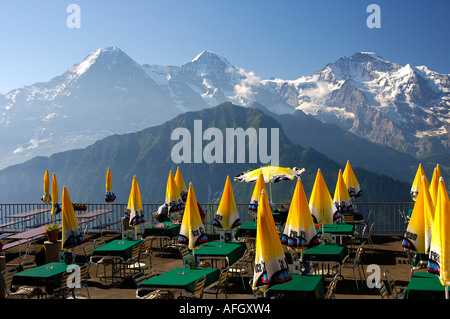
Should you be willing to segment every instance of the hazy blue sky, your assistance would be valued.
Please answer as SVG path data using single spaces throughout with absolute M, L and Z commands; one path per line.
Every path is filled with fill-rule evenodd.
M 116 45 L 140 64 L 180 65 L 190 61 L 203 50 L 209 50 L 227 58 L 232 64 L 254 73 L 263 79 L 274 77 L 292 79 L 311 74 L 342 56 L 347 56 L 359 51 L 372 51 L 390 61 L 401 64 L 426 65 L 431 69 L 443 73 L 450 73 L 450 0 L 427 1 L 401 0 L 380 1 L 348 0 L 309 0 L 142 0 L 121 1 L 81 0 L 35 0 L 7 1 L 1 0 L 0 5 L 0 93 L 6 93 L 12 89 L 47 80 L 59 75 L 97 49 Z M 381 28 L 369 28 L 365 22 L 372 13 L 365 12 L 369 4 L 378 4 L 381 10 Z M 68 28 L 66 20 L 73 13 L 66 10 L 70 4 L 77 4 L 80 9 L 80 28 Z

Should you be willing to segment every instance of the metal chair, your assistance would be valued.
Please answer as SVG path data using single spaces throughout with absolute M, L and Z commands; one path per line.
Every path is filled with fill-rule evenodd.
M 216 295 L 216 299 L 218 299 L 218 295 L 219 293 L 223 293 L 224 294 L 226 299 L 227 299 L 227 295 L 228 277 L 228 271 L 229 269 L 230 268 L 226 267 L 221 270 L 219 277 L 219 280 L 216 285 L 204 289 L 204 293 L 209 294 L 214 294 Z
M 152 247 L 154 238 L 145 238 L 140 246 L 140 250 L 139 255 L 138 262 L 143 261 L 147 258 L 149 259 L 149 261 L 148 265 L 151 265 L 151 259 Z
M 202 299 L 203 297 L 203 293 L 205 286 L 206 280 L 206 276 L 204 276 L 200 278 L 195 282 L 194 288 L 192 293 L 190 292 L 186 293 L 189 295 L 185 296 L 181 295 L 176 299 Z
M 95 249 L 96 248 L 100 247 L 106 244 L 106 241 L 102 238 L 98 238 L 94 240 Z
M 245 284 L 243 276 L 245 274 L 247 274 L 251 275 L 249 272 L 249 266 L 253 267 L 254 257 L 254 249 L 248 248 L 244 253 L 243 257 L 231 266 L 229 268 L 229 272 L 228 272 L 231 277 L 238 276 L 240 277 L 242 281 L 243 287 L 245 290 Z M 253 268 L 251 268 L 251 269 L 253 273 Z
M 25 261 L 27 262 L 22 262 L 20 265 L 23 271 L 37 267 L 37 265 L 35 261 Z
M 388 291 L 393 298 L 396 299 L 403 299 L 404 297 L 404 291 L 401 289 L 397 289 L 395 281 L 392 275 L 387 268 L 384 272 L 384 276 L 386 280 L 387 284 L 387 287 Z
M 6 294 L 5 298 L 12 296 L 20 296 L 22 300 L 24 296 L 29 299 L 35 296 L 39 297 L 43 295 L 41 290 L 39 288 L 21 287 L 15 288 L 11 287 L 13 276 L 18 272 L 16 268 L 10 268 L 1 272 L 1 275 L 5 289 Z
M 69 287 L 68 281 L 69 277 L 74 273 L 70 272 L 67 271 L 62 274 L 60 278 L 59 285 L 53 292 L 52 296 L 50 297 L 53 299 L 67 299 L 70 294 L 74 299 L 75 297 L 74 293 L 74 289 L 73 287 Z
M 190 252 L 188 246 L 184 245 L 182 245 L 178 247 L 179 252 L 182 259 L 188 255 L 190 254 Z
M 124 273 L 124 277 L 126 274 L 126 270 L 130 270 L 135 272 L 141 270 L 141 266 L 139 262 L 140 254 L 140 253 L 142 242 L 140 242 L 140 243 L 133 246 L 132 249 L 130 257 L 122 262 L 121 264 L 123 268 Z
M 348 254 L 344 259 L 342 263 L 342 268 L 352 268 L 357 288 L 359 291 L 359 288 L 358 281 L 356 277 L 355 270 L 357 267 L 359 274 L 360 278 L 362 281 L 361 270 L 362 268 L 362 273 L 365 279 L 365 275 L 364 268 L 362 262 L 362 258 L 364 242 L 357 250 L 355 256 L 350 258 Z
M 338 279 L 340 275 L 340 270 L 334 277 L 332 281 L 330 283 L 327 289 L 327 291 L 324 297 L 324 299 L 335 299 L 335 293 L 337 286 Z
M 88 263 L 81 266 L 80 267 L 80 287 L 75 287 L 75 289 L 82 289 L 83 287 L 86 288 L 87 296 L 88 299 L 90 299 L 90 295 L 89 291 L 88 284 L 90 277 L 89 272 L 89 268 L 90 264 Z M 74 298 L 79 299 L 85 299 L 85 296 L 83 295 L 76 294 L 74 290 L 74 295 L 73 293 Z
M 382 299 L 390 299 L 389 296 L 389 294 L 386 286 L 383 280 L 380 279 L 378 288 L 380 295 Z

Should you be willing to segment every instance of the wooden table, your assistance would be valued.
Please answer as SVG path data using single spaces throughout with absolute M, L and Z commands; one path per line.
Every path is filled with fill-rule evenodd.
M 86 223 L 85 234 L 88 230 L 88 226 L 90 221 L 97 219 L 98 223 L 98 225 L 93 228 L 105 229 L 110 225 L 118 223 L 119 221 L 110 222 L 112 221 L 110 219 L 108 222 L 102 223 L 101 218 L 101 216 L 105 215 L 114 211 L 111 209 L 100 209 L 98 210 L 92 211 L 77 215 L 77 219 L 79 219 L 85 222 Z
M 23 223 L 24 222 L 31 220 L 31 217 L 35 219 L 36 225 L 42 224 L 37 220 L 37 215 L 47 212 L 51 211 L 49 210 L 51 209 L 36 209 L 29 211 L 24 212 L 16 214 L 6 216 L 4 217 L 9 219 L 16 218 L 22 219 Z
M 28 243 L 27 249 L 24 255 L 28 255 L 30 245 L 37 240 L 46 237 L 46 231 L 47 225 L 46 225 L 26 231 L 18 233 L 7 237 L 8 240 L 15 240 L 4 245 L 3 250 L 6 250 L 15 246 L 19 246 L 19 258 L 21 258 L 22 253 L 20 245 L 24 243 Z M 59 227 L 63 227 L 60 224 Z
M 285 283 L 280 284 L 272 286 L 268 292 L 268 296 L 271 297 L 287 299 L 323 299 L 325 291 L 325 283 L 324 276 L 320 275 L 316 275 L 308 274 L 304 275 L 296 274 L 292 274 L 292 280 Z

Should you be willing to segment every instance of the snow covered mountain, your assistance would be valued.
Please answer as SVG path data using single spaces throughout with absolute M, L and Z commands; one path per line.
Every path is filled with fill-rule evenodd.
M 326 122 L 336 124 L 359 136 L 380 144 L 386 145 L 413 155 L 422 155 L 430 153 L 450 152 L 450 76 L 431 71 L 425 66 L 413 67 L 409 65 L 403 66 L 389 62 L 371 52 L 359 52 L 350 57 L 343 57 L 329 64 L 312 76 L 302 77 L 293 81 L 273 80 L 264 81 L 266 85 L 276 86 L 276 89 L 291 106 Z
M 226 59 L 208 51 L 204 51 L 192 60 L 180 66 L 139 65 L 116 46 L 97 50 L 62 74 L 48 81 L 17 89 L 0 96 L 0 169 L 13 164 L 23 162 L 33 157 L 86 146 L 109 135 L 133 132 L 162 123 L 185 111 L 194 111 L 231 101 L 235 105 L 249 106 L 257 101 L 273 113 L 284 114 L 300 110 L 325 122 L 333 123 L 357 135 L 378 143 L 416 155 L 440 152 L 449 153 L 450 145 L 449 133 L 450 127 L 450 75 L 443 75 L 421 67 L 402 66 L 386 61 L 373 53 L 363 52 L 339 59 L 310 76 L 301 77 L 295 80 L 261 79 L 254 73 L 232 65 Z

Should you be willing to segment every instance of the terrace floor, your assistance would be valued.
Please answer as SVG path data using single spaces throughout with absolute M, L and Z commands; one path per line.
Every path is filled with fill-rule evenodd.
M 372 235 L 373 247 L 373 253 L 370 253 L 367 245 L 363 260 L 366 278 L 371 275 L 371 272 L 367 272 L 367 266 L 372 264 L 379 265 L 382 274 L 387 268 L 393 276 L 396 282 L 397 288 L 406 288 L 409 281 L 410 271 L 410 267 L 407 262 L 406 256 L 401 245 L 401 236 Z M 96 276 L 96 269 L 93 265 L 90 269 L 91 279 L 89 285 L 89 291 L 91 299 L 136 299 L 136 289 L 133 284 L 131 276 L 113 287 L 107 285 Z M 338 281 L 335 297 L 336 300 L 343 299 L 382 299 L 377 288 L 368 288 L 365 281 L 359 283 L 359 290 L 356 288 L 355 279 L 352 269 L 343 269 L 342 274 L 344 278 Z M 152 255 L 151 260 L 152 265 L 157 272 L 161 273 L 177 267 L 182 267 L 183 263 L 177 250 L 163 252 L 155 250 Z M 243 290 L 242 283 L 239 278 L 233 278 L 229 280 L 228 291 L 228 299 L 245 299 L 254 298 L 249 285 Z M 6 264 L 19 264 L 23 260 L 19 260 L 18 255 L 18 249 L 7 252 L 6 257 Z M 116 233 L 111 233 L 102 235 L 106 241 L 118 238 L 120 235 Z M 80 257 L 84 255 L 80 247 L 76 247 L 75 251 Z M 204 299 L 215 298 L 215 296 L 204 294 Z M 34 260 L 35 255 L 28 255 L 28 260 Z M 94 239 L 100 235 L 93 235 L 88 239 Z M 37 247 L 41 246 L 43 242 L 38 242 Z M 250 278 L 250 276 L 245 280 L 247 284 Z M 355 275 L 359 278 L 357 270 Z M 224 298 L 223 294 L 218 298 Z

